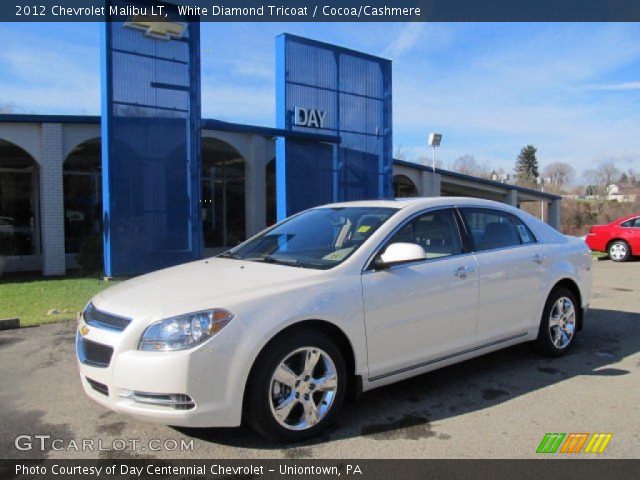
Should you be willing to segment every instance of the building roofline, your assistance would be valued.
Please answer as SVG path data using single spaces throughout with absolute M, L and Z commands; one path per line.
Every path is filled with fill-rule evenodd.
M 0 114 L 0 123 L 62 123 L 93 124 L 100 124 L 100 116 L 82 115 L 64 115 L 32 114 L 16 114 L 11 113 L 7 114 Z
M 305 140 L 311 140 L 332 143 L 340 143 L 340 137 L 336 135 L 332 135 L 291 131 L 283 129 L 230 122 L 214 119 L 207 119 L 203 118 L 201 123 L 202 129 L 207 129 L 232 132 L 255 134 L 271 137 L 278 137 L 295 138 Z M 101 120 L 101 116 L 77 115 L 58 115 L 36 114 L 0 114 L 0 123 L 55 123 L 78 124 L 100 124 Z
M 496 181 L 473 176 L 438 168 L 436 168 L 435 172 L 442 175 L 488 185 L 504 188 L 509 190 L 513 190 L 550 199 L 551 200 L 557 200 L 562 198 L 561 196 L 524 187 L 516 185 L 504 183 Z M 394 159 L 392 163 L 399 165 L 424 171 L 433 172 L 433 168 L 428 166 L 406 161 L 404 160 Z

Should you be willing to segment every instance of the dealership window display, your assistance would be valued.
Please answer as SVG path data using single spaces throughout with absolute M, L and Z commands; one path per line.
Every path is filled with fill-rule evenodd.
M 245 239 L 246 232 L 245 215 L 245 162 L 239 152 L 230 145 L 220 140 L 209 138 L 202 138 L 202 207 L 204 246 L 210 248 L 231 247 L 236 245 Z
M 0 140 L 0 255 L 13 256 L 18 256 L 38 254 L 40 249 L 38 227 L 38 165 L 30 155 L 19 147 L 9 142 Z
M 102 234 L 102 187 L 100 140 L 94 139 L 76 146 L 65 161 L 63 168 L 64 200 L 65 253 L 76 253 L 80 252 L 85 242 L 94 240 Z

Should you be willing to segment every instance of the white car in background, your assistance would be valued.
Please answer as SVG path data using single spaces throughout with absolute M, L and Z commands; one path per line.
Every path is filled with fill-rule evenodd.
M 219 257 L 185 264 L 129 280 L 96 295 L 85 309 L 78 329 L 77 346 L 80 374 L 85 391 L 94 400 L 111 409 L 143 419 L 178 426 L 203 427 L 238 427 L 243 419 L 265 436 L 280 441 L 297 441 L 320 432 L 336 419 L 347 393 L 365 391 L 522 342 L 530 342 L 542 355 L 561 356 L 571 348 L 582 325 L 591 290 L 591 255 L 584 242 L 565 236 L 520 210 L 496 202 L 454 197 L 342 203 L 310 209 L 279 223 Z

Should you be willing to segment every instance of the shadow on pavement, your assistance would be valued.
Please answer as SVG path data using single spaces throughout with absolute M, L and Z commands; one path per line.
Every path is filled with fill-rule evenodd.
M 630 371 L 608 366 L 640 351 L 640 314 L 613 310 L 591 309 L 585 320 L 585 328 L 581 331 L 571 352 L 562 358 L 549 359 L 538 356 L 525 345 L 519 345 L 368 392 L 356 403 L 346 402 L 340 420 L 324 435 L 289 447 L 285 453 L 292 458 L 308 456 L 307 446 L 328 441 L 367 435 L 378 440 L 433 438 L 445 441 L 451 438 L 445 433 L 439 433 L 432 427 L 435 421 L 479 411 L 577 376 L 600 376 L 604 377 L 628 375 Z M 204 441 L 239 447 L 263 449 L 281 449 L 282 445 L 267 441 L 247 427 L 223 429 L 176 429 L 184 434 Z

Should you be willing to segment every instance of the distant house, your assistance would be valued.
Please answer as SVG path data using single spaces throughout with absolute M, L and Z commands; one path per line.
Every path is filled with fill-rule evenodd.
M 627 203 L 634 202 L 640 198 L 640 187 L 620 186 L 612 184 L 607 187 L 607 199 L 611 201 L 615 201 L 623 203 Z

